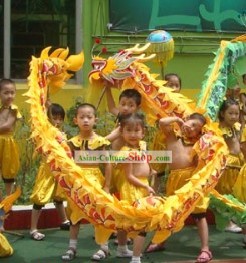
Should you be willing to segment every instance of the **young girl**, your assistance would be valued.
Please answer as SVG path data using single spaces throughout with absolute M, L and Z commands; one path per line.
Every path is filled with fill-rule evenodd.
M 20 165 L 18 148 L 13 136 L 15 125 L 17 120 L 21 119 L 21 115 L 18 110 L 18 106 L 12 105 L 16 95 L 16 89 L 15 84 L 12 80 L 8 79 L 2 79 L 0 82 L 0 99 L 1 101 L 0 116 L 0 165 L 1 175 L 5 185 L 6 195 L 10 195 L 12 191 L 12 187 L 14 183 Z
M 106 146 L 110 144 L 110 142 L 104 138 L 96 134 L 93 130 L 97 120 L 96 115 L 96 108 L 92 105 L 88 103 L 83 103 L 77 107 L 74 119 L 74 123 L 78 126 L 79 130 L 79 134 L 69 140 L 69 145 L 73 153 L 80 150 L 88 151 L 99 150 L 104 150 Z M 109 192 L 109 185 L 106 184 L 106 182 L 110 182 L 111 172 L 111 165 L 108 163 L 105 164 L 105 180 L 99 168 L 99 163 L 78 163 L 82 167 L 86 167 L 87 174 L 87 178 L 91 180 L 93 184 L 100 184 L 106 192 Z M 76 255 L 78 235 L 80 226 L 80 222 L 82 218 L 76 215 L 77 221 L 76 223 L 70 226 L 70 233 L 69 248 L 62 257 L 62 260 L 67 261 L 73 260 Z M 68 202 L 71 212 L 71 217 L 73 217 L 73 211 L 75 214 L 73 207 L 76 205 L 68 200 Z M 102 251 L 108 251 L 107 243 Z
M 127 89 L 121 92 L 119 98 L 119 103 L 118 107 L 116 107 L 109 83 L 106 83 L 107 87 L 106 92 L 107 98 L 107 102 L 110 113 L 116 116 L 116 123 L 117 127 L 106 137 L 111 143 L 111 150 L 118 151 L 124 145 L 124 141 L 121 135 L 119 123 L 121 122 L 121 118 L 127 115 L 135 112 L 139 109 L 141 102 L 141 94 L 137 90 L 133 89 Z M 114 244 L 117 245 L 117 257 L 132 257 L 132 251 L 128 249 L 127 244 L 131 242 L 131 240 L 127 238 L 127 233 L 118 230 L 117 235 L 117 239 L 115 239 Z M 111 192 L 115 193 L 115 191 L 118 192 L 120 182 L 121 178 L 119 175 L 119 170 L 113 165 L 112 173 L 112 177 L 110 182 L 107 184 L 111 186 Z M 92 255 L 92 259 L 98 261 L 106 258 L 110 251 L 106 250 L 107 246 L 102 246 L 99 250 Z
M 33 203 L 33 207 L 31 217 L 31 222 L 30 235 L 33 240 L 39 241 L 44 239 L 45 235 L 39 232 L 37 228 L 38 222 L 41 212 L 42 207 L 52 198 L 53 198 L 55 205 L 62 223 L 61 222 L 60 228 L 63 230 L 69 230 L 70 223 L 66 215 L 64 206 L 63 201 L 65 197 L 61 189 L 57 184 L 53 176 L 51 173 L 49 165 L 46 162 L 45 157 L 40 166 L 33 190 L 30 198 Z M 53 125 L 59 129 L 61 129 L 64 121 L 65 116 L 65 112 L 62 106 L 58 104 L 53 103 L 48 107 L 47 114 L 49 119 L 52 125 Z M 64 140 L 66 140 L 66 136 L 64 136 Z
M 149 185 L 149 181 L 152 173 L 153 172 L 146 160 L 146 162 L 141 163 L 125 163 L 119 164 L 124 180 L 121 180 L 119 187 L 120 199 L 125 200 L 132 204 L 139 199 L 155 193 L 154 189 Z M 130 115 L 124 116 L 121 120 L 120 127 L 121 135 L 124 141 L 124 145 L 121 149 L 119 154 L 124 154 L 130 151 L 136 151 L 137 154 L 145 154 L 146 148 L 146 143 L 142 140 L 144 136 L 144 129 L 145 129 L 143 116 L 138 113 L 134 113 Z M 144 243 L 145 239 L 145 233 L 141 233 L 134 239 L 133 248 L 133 254 L 132 258 L 131 263 L 141 263 L 140 257 Z
M 224 139 L 228 147 L 230 153 L 228 159 L 227 165 L 225 170 L 220 179 L 215 189 L 221 194 L 232 194 L 232 190 L 237 178 L 242 164 L 243 158 L 240 147 L 240 125 L 238 122 L 239 120 L 240 110 L 238 102 L 234 100 L 229 98 L 229 99 L 225 100 L 222 105 L 220 109 L 218 119 L 219 117 L 219 126 L 223 134 Z M 231 232 L 237 233 L 243 230 L 231 221 L 225 230 Z
M 181 89 L 181 79 L 177 74 L 173 73 L 169 73 L 164 76 L 164 80 L 168 81 L 167 82 L 165 85 L 166 87 L 170 87 L 174 89 L 174 93 L 175 92 L 179 93 Z

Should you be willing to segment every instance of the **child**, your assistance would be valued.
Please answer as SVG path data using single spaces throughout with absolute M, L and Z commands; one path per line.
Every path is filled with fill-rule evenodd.
M 20 165 L 18 148 L 16 143 L 13 137 L 13 134 L 16 122 L 19 119 L 21 119 L 21 115 L 18 110 L 18 107 L 12 104 L 15 98 L 16 94 L 16 89 L 15 84 L 12 80 L 8 79 L 2 79 L 0 82 L 0 99 L 1 101 L 0 116 L 0 164 L 1 174 L 5 187 L 6 194 L 7 196 L 11 194 L 13 185 Z
M 194 156 L 193 148 L 194 144 L 198 141 L 202 134 L 202 129 L 206 122 L 204 116 L 198 113 L 193 113 L 184 121 L 178 117 L 169 117 L 160 119 L 159 123 L 160 129 L 164 132 L 166 139 L 166 150 L 172 151 L 172 163 L 169 164 L 170 173 L 167 180 L 166 189 L 166 195 L 169 196 L 173 194 L 178 189 L 185 185 L 186 181 L 190 179 L 196 168 L 197 164 L 197 155 Z M 212 258 L 212 254 L 209 249 L 208 242 L 208 227 L 205 215 L 206 215 L 206 210 L 208 206 L 208 198 L 203 198 L 198 204 L 194 210 L 192 215 L 196 222 L 198 228 L 198 232 L 201 243 L 201 250 L 196 262 L 209 262 Z M 158 246 L 161 244 L 152 244 L 152 246 Z
M 40 216 L 42 207 L 53 197 L 55 205 L 62 222 L 60 226 L 61 230 L 69 230 L 70 224 L 69 220 L 67 218 L 62 200 L 66 198 L 62 195 L 62 191 L 51 174 L 50 168 L 48 164 L 43 160 L 39 169 L 31 197 L 30 198 L 33 203 L 33 207 L 31 217 L 31 222 L 30 235 L 33 240 L 39 241 L 44 239 L 45 235 L 41 233 L 37 230 L 38 221 Z M 62 106 L 58 104 L 53 103 L 49 107 L 47 111 L 48 118 L 52 125 L 53 125 L 59 129 L 61 129 L 64 121 L 65 116 L 65 112 Z
M 177 74 L 173 73 L 169 73 L 164 76 L 164 80 L 168 81 L 167 82 L 165 85 L 166 87 L 170 87 L 174 89 L 174 93 L 175 92 L 179 93 L 181 89 L 181 79 Z
M 215 189 L 221 194 L 232 194 L 232 190 L 237 178 L 242 164 L 243 158 L 241 151 L 240 144 L 240 124 L 238 123 L 239 119 L 240 111 L 238 102 L 233 99 L 229 99 L 225 100 L 222 105 L 220 109 L 218 119 L 219 117 L 219 126 L 222 131 L 224 139 L 229 149 L 229 155 L 226 168 L 218 182 Z M 225 230 L 229 232 L 237 233 L 242 231 L 242 229 L 231 221 Z
M 131 204 L 139 199 L 155 193 L 154 189 L 149 185 L 149 181 L 152 171 L 147 161 L 146 162 L 136 163 L 124 163 L 120 164 L 121 170 L 124 180 L 122 180 L 119 188 L 120 196 L 120 200 L 126 200 Z M 119 153 L 129 151 L 136 151 L 137 154 L 145 154 L 146 148 L 146 143 L 142 141 L 144 134 L 144 129 L 145 129 L 143 117 L 140 113 L 134 113 L 127 116 L 124 116 L 121 121 L 120 128 L 121 134 L 124 141 L 124 145 Z M 134 240 L 133 247 L 133 254 L 132 258 L 131 263 L 141 263 L 140 257 L 144 243 L 146 234 L 141 232 Z
M 173 88 L 174 90 L 174 92 L 179 93 L 181 89 L 181 79 L 177 74 L 173 73 L 169 73 L 164 76 L 164 79 L 168 82 L 164 85 L 167 87 Z M 151 148 L 155 151 L 161 151 L 165 150 L 165 143 L 163 134 L 161 130 L 157 130 L 153 140 L 152 146 Z M 157 171 L 156 186 L 157 184 L 160 188 L 161 182 L 161 177 L 166 175 L 167 171 L 166 170 L 167 165 L 164 163 L 154 163 L 150 166 L 154 167 L 152 168 Z M 152 251 L 148 251 L 148 247 L 146 251 L 146 252 L 150 252 Z M 163 247 L 162 249 L 161 247 L 159 249 L 161 250 L 165 248 Z
M 116 123 L 117 127 L 106 137 L 111 143 L 111 150 L 118 151 L 124 145 L 123 139 L 121 136 L 119 123 L 120 123 L 122 117 L 135 112 L 139 109 L 141 102 L 141 94 L 137 90 L 131 89 L 127 89 L 121 92 L 119 99 L 119 105 L 117 109 L 111 92 L 111 88 L 108 85 L 108 83 L 106 83 L 107 88 L 106 89 L 107 102 L 109 110 L 112 114 L 116 116 Z M 122 231 L 118 231 L 117 236 L 118 240 L 115 240 L 115 244 L 118 245 L 117 250 L 117 257 L 131 257 L 133 252 L 128 249 L 127 244 L 131 240 L 127 240 L 127 234 Z M 118 176 L 119 170 L 114 168 L 112 171 L 112 176 L 111 181 L 106 184 L 111 185 L 111 189 L 113 192 L 119 189 L 118 185 L 121 178 Z M 103 259 L 109 254 L 108 250 L 104 250 L 109 246 L 105 245 L 100 248 L 97 252 L 93 254 L 92 259 L 98 261 Z
M 119 127 L 118 125 L 120 122 L 121 117 L 138 111 L 140 107 L 141 101 L 141 95 L 137 90 L 133 89 L 127 89 L 122 91 L 119 97 L 119 102 L 118 109 L 115 105 L 115 103 L 112 95 L 111 90 L 108 86 L 106 90 L 106 91 L 108 107 L 109 108 L 109 112 L 116 116 L 116 123 L 118 127 L 110 134 L 106 138 L 111 141 L 111 146 L 112 150 L 118 150 L 122 147 L 122 143 L 123 143 L 122 139 L 120 136 Z
M 83 103 L 77 107 L 74 119 L 74 123 L 78 126 L 79 130 L 79 135 L 74 137 L 69 140 L 69 145 L 74 155 L 75 151 L 82 150 L 88 151 L 99 150 L 104 150 L 106 146 L 110 144 L 110 142 L 104 138 L 96 134 L 93 130 L 97 120 L 96 115 L 96 108 L 92 105 L 88 103 Z M 109 192 L 109 186 L 106 182 L 110 182 L 111 172 L 111 165 L 108 163 L 105 164 L 105 180 L 99 168 L 99 164 L 95 163 L 89 164 L 84 163 L 82 164 L 78 164 L 82 167 L 86 167 L 89 171 L 87 177 L 92 180 L 92 184 L 100 184 L 106 192 Z M 78 222 L 70 226 L 70 233 L 69 248 L 62 257 L 62 260 L 67 261 L 73 260 L 76 256 L 78 233 L 79 233 L 80 223 L 81 218 Z M 106 243 L 103 249 L 104 249 L 105 257 L 107 256 L 108 248 Z M 73 210 L 72 208 L 74 204 L 69 202 L 69 206 L 70 206 L 73 214 Z

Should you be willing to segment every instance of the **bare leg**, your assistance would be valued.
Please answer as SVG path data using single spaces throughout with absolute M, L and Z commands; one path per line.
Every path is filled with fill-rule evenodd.
M 134 239 L 133 248 L 133 256 L 136 257 L 140 257 L 140 256 L 142 252 L 145 240 L 145 236 L 141 236 L 139 235 Z
M 12 188 L 14 183 L 12 182 L 5 182 L 5 187 L 6 195 L 9 196 L 12 192 Z
M 80 227 L 80 223 L 76 223 L 75 225 L 71 225 L 70 230 L 70 240 L 77 240 L 78 238 L 79 231 Z
M 30 231 L 36 230 L 37 228 L 39 218 L 41 213 L 41 209 L 37 209 L 39 210 L 33 208 L 32 210 L 31 217 L 31 226 Z
M 118 242 L 117 253 L 117 257 L 132 257 L 132 251 L 128 249 L 127 242 L 127 232 L 125 231 L 118 231 L 117 234 Z
M 42 206 L 36 205 L 34 203 L 31 216 L 31 225 L 30 232 L 31 238 L 35 240 L 36 241 L 40 241 L 44 239 L 45 237 L 45 235 L 41 233 L 37 230 L 38 222 L 41 212 Z
M 133 246 L 133 254 L 132 258 L 131 263 L 141 263 L 141 252 L 142 252 L 145 240 L 145 235 L 139 235 L 134 239 Z
M 212 254 L 209 249 L 208 240 L 209 233 L 208 229 L 208 225 L 205 217 L 203 217 L 198 219 L 197 218 L 196 223 L 198 228 L 198 232 L 201 242 L 201 250 L 196 262 L 209 262 L 212 258 Z
M 65 208 L 63 204 L 63 202 L 60 202 L 54 201 L 54 203 L 56 207 L 57 211 L 62 223 L 69 221 L 66 214 Z
M 76 223 L 78 224 L 72 225 L 70 226 L 70 230 L 69 235 L 70 233 L 69 245 L 68 249 L 62 256 L 62 260 L 67 261 L 73 260 L 76 256 L 77 245 L 78 241 L 78 237 L 80 226 L 80 222 Z
M 118 245 L 120 246 L 127 245 L 127 232 L 125 231 L 118 231 L 117 233 Z
M 207 221 L 205 217 L 202 218 L 197 220 L 196 219 L 196 223 L 198 228 L 198 232 L 201 243 L 201 250 L 209 250 L 208 242 L 209 236 L 208 238 L 209 234 Z

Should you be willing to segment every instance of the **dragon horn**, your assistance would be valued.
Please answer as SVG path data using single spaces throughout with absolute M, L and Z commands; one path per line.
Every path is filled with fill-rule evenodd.
M 52 57 L 50 58 L 56 57 L 54 58 L 59 57 L 60 53 L 66 49 L 63 48 L 59 48 L 55 50 L 51 53 L 50 57 Z
M 62 51 L 61 52 L 58 57 L 60 59 L 65 60 L 67 57 L 69 53 L 69 51 L 68 47 Z
M 143 47 L 139 48 L 139 44 L 137 44 L 133 47 L 125 50 L 133 54 L 140 54 L 144 52 L 151 44 L 152 43 L 146 43 Z
M 47 59 L 49 56 L 49 54 L 48 54 L 51 48 L 51 46 L 47 47 L 41 51 L 41 53 L 40 58 L 43 59 Z
M 143 54 L 137 57 L 135 58 L 137 58 L 139 62 L 145 62 L 151 60 L 156 57 L 156 54 L 152 54 L 148 56 L 145 56 L 145 54 Z

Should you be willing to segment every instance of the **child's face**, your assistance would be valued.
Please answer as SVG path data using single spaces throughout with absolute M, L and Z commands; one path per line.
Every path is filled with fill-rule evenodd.
M 0 98 L 2 105 L 6 106 L 10 106 L 13 102 L 16 95 L 16 90 L 15 85 L 14 85 L 10 83 L 9 84 L 5 84 L 4 87 L 3 85 L 0 91 Z
M 188 138 L 195 138 L 201 135 L 203 126 L 204 126 L 202 122 L 200 120 L 196 119 L 190 119 L 186 121 L 185 121 L 182 127 L 182 133 Z
M 176 76 L 171 76 L 168 81 L 165 85 L 165 86 L 170 87 L 174 89 L 174 92 L 178 92 L 176 93 L 180 92 L 181 87 L 180 86 L 180 82 L 178 77 Z
M 223 112 L 221 112 L 221 115 L 225 124 L 230 127 L 232 127 L 235 123 L 239 121 L 239 116 L 240 112 L 239 107 L 238 105 L 231 105 Z
M 64 120 L 61 115 L 52 115 L 49 119 L 51 123 L 51 124 L 59 129 L 61 129 L 63 124 Z
M 93 127 L 96 123 L 97 117 L 96 119 L 94 110 L 90 107 L 84 106 L 86 107 L 79 108 L 77 114 L 77 115 L 74 119 L 74 123 L 79 127 L 80 131 L 92 131 L 93 129 Z
M 131 114 L 137 111 L 138 109 L 138 107 L 134 99 L 132 98 L 122 97 L 119 102 L 119 104 L 118 109 L 120 114 L 122 115 L 126 115 Z
M 127 144 L 132 147 L 138 147 L 139 145 L 139 141 L 143 139 L 144 135 L 144 131 L 143 127 L 139 124 L 138 123 L 132 124 L 134 123 L 129 123 L 124 126 L 121 131 L 122 135 L 122 137 Z

